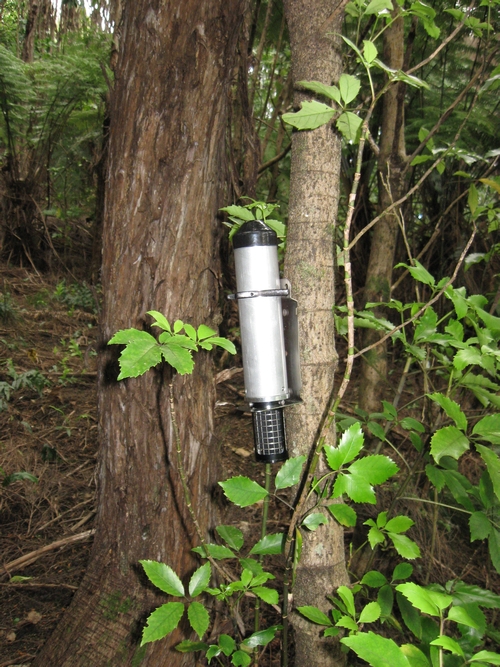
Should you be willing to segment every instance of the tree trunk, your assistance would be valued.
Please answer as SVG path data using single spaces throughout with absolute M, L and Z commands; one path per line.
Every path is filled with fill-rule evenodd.
M 404 101 L 405 95 L 405 86 L 401 81 L 390 87 L 384 96 L 378 168 L 379 211 L 384 211 L 395 201 L 401 197 L 404 191 L 404 184 L 401 173 L 405 165 Z M 365 302 L 386 302 L 390 299 L 395 250 L 398 234 L 398 217 L 400 213 L 397 208 L 382 217 L 375 227 L 373 232 L 364 295 Z M 364 355 L 361 368 L 360 391 L 360 407 L 369 413 L 380 410 L 380 402 L 387 388 L 387 342 L 378 345 Z M 403 18 L 399 16 L 384 33 L 384 62 L 393 69 L 403 69 L 405 39 Z M 381 337 L 381 333 L 374 330 L 366 329 L 363 339 L 363 348 L 376 343 Z M 384 315 L 379 308 L 376 313 Z M 399 13 L 399 9 L 395 9 L 396 17 Z
M 104 297 L 98 390 L 101 437 L 97 533 L 88 570 L 71 606 L 32 667 L 96 667 L 113 666 L 174 667 L 194 664 L 193 654 L 180 654 L 171 648 L 182 638 L 179 631 L 162 641 L 140 647 L 141 632 L 148 614 L 166 598 L 157 595 L 143 574 L 139 559 L 153 559 L 168 563 L 184 580 L 196 565 L 189 551 L 198 541 L 184 502 L 176 466 L 168 388 L 171 372 L 151 371 L 139 378 L 117 382 L 117 349 L 105 345 L 117 329 L 145 326 L 150 308 L 163 312 L 170 319 L 216 326 L 219 227 L 215 215 L 220 204 L 229 83 L 244 0 L 125 0 L 121 32 L 121 45 L 112 100 L 108 171 L 104 224 L 102 281 Z M 183 459 L 199 521 L 206 531 L 213 525 L 215 510 L 209 499 L 216 477 L 217 453 L 212 442 L 214 390 L 209 352 L 199 352 L 193 376 L 174 378 L 176 412 L 183 447 Z
M 337 359 L 335 347 L 332 308 L 334 304 L 334 255 L 333 230 L 336 222 L 339 193 L 341 144 L 330 125 L 312 131 L 294 133 L 292 146 L 289 213 L 285 275 L 291 281 L 294 298 L 298 299 L 301 357 L 304 403 L 287 412 L 287 431 L 292 455 L 309 454 L 330 398 Z M 291 41 L 293 78 L 295 82 L 302 80 L 315 80 L 328 84 L 338 80 L 342 64 L 339 44 L 334 34 L 340 32 L 343 15 L 342 8 L 329 0 L 318 0 L 308 3 L 298 0 L 286 0 L 285 5 Z M 305 537 L 294 590 L 294 606 L 314 605 L 324 609 L 331 607 L 325 596 L 347 581 L 344 559 L 343 530 L 332 522 Z M 330 667 L 344 662 L 332 640 L 321 640 L 318 627 L 297 615 L 292 615 L 295 639 L 296 665 L 312 667 Z

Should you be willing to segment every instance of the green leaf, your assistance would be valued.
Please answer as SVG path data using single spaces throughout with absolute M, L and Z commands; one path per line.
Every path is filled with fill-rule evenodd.
M 359 628 L 356 622 L 349 616 L 343 615 L 336 623 L 337 628 L 345 628 L 354 632 L 357 632 Z
M 119 358 L 120 372 L 118 376 L 118 381 L 129 377 L 137 377 L 143 374 L 156 365 L 161 362 L 160 346 L 154 337 L 146 332 L 133 329 L 116 332 L 108 344 L 126 344 L 125 349 L 121 353 Z
M 476 444 L 476 449 L 485 463 L 490 477 L 495 495 L 500 501 L 500 459 L 493 451 L 481 445 Z
M 430 667 L 430 663 L 424 653 L 413 644 L 403 644 L 400 648 L 403 653 L 406 657 L 411 667 Z
M 300 480 L 304 463 L 307 457 L 303 455 L 297 457 L 291 458 L 285 462 L 276 475 L 275 486 L 277 490 L 290 487 L 298 483 Z
M 241 530 L 233 526 L 229 525 L 216 526 L 216 530 L 219 535 L 226 543 L 229 547 L 237 551 L 239 551 L 243 545 L 244 541 L 243 534 Z
M 191 626 L 198 636 L 201 639 L 207 630 L 210 622 L 209 614 L 201 602 L 193 601 L 188 608 L 188 618 Z
M 230 216 L 236 217 L 244 221 L 250 221 L 255 219 L 255 216 L 253 212 L 247 208 L 233 205 L 219 209 L 224 212 L 225 212 Z
M 37 477 L 30 473 L 25 471 L 18 471 L 20 472 L 15 472 L 5 476 L 2 482 L 2 486 L 7 487 L 12 483 L 16 481 L 20 481 L 27 480 L 37 484 L 39 480 Z
M 340 94 L 346 106 L 357 97 L 361 86 L 361 82 L 357 77 L 344 73 L 340 77 L 339 82 L 339 86 Z
M 346 645 L 352 650 L 363 660 L 373 667 L 405 667 L 409 667 L 410 664 L 404 654 L 394 641 L 372 632 L 364 633 L 360 633 L 343 638 L 339 641 Z
M 331 626 L 332 623 L 329 617 L 316 607 L 312 606 L 300 606 L 302 607 L 297 607 L 297 611 L 306 618 L 316 624 L 326 626 Z
M 391 0 L 371 0 L 368 5 L 364 12 L 364 15 L 378 14 L 382 12 L 388 13 L 393 10 L 393 6 Z
M 185 322 L 184 326 L 184 330 L 187 336 L 194 342 L 196 342 L 197 338 L 196 332 L 195 328 L 191 325 Z
M 182 653 L 194 652 L 201 651 L 205 651 L 209 649 L 209 645 L 203 642 L 195 642 L 188 640 L 184 640 L 175 646 L 176 650 Z
M 146 313 L 156 320 L 152 324 L 152 326 L 156 326 L 166 331 L 171 332 L 171 328 L 169 323 L 165 316 L 161 313 L 155 310 L 151 310 Z
M 373 550 L 377 545 L 385 542 L 385 534 L 381 531 L 374 525 L 368 532 L 368 540 L 370 545 Z
M 470 541 L 483 540 L 489 537 L 492 526 L 486 515 L 480 511 L 476 511 L 471 514 L 469 518 L 470 537 Z
M 228 558 L 233 558 L 237 556 L 227 547 L 223 545 L 213 544 L 207 544 L 204 546 L 199 546 L 192 549 L 192 551 L 196 553 L 205 558 L 205 548 L 211 557 L 216 560 L 220 560 Z
M 374 588 L 379 588 L 386 584 L 387 584 L 387 580 L 385 576 L 381 572 L 374 570 L 365 573 L 360 583 L 368 586 Z
M 354 599 L 353 594 L 351 589 L 346 586 L 341 586 L 337 589 L 337 593 L 343 602 L 349 614 L 353 617 L 355 617 L 355 610 Z
M 352 527 L 356 525 L 357 517 L 356 513 L 352 507 L 343 503 L 334 503 L 327 506 L 329 511 L 339 524 L 348 527 Z
M 201 348 L 211 350 L 213 346 L 221 347 L 227 351 L 231 354 L 236 354 L 236 349 L 234 343 L 228 339 L 215 336 L 217 337 L 210 337 L 199 343 Z
M 282 117 L 283 121 L 299 130 L 312 130 L 324 125 L 330 121 L 335 114 L 335 110 L 325 104 L 314 101 L 304 101 L 301 105 L 301 111 L 294 113 L 285 113 Z
M 251 591 L 261 599 L 265 601 L 266 603 L 271 604 L 278 604 L 279 600 L 279 595 L 277 591 L 273 589 L 267 587 L 261 586 L 256 586 L 251 588 Z
M 392 582 L 399 580 L 404 580 L 408 578 L 412 575 L 413 571 L 413 566 L 408 563 L 399 563 L 395 568 L 393 572 L 392 578 Z
M 172 568 L 165 564 L 160 562 L 148 560 L 140 560 L 141 565 L 142 565 L 149 580 L 158 588 L 167 594 L 180 597 L 184 597 L 185 594 L 183 585 L 178 575 L 174 572 Z
M 370 63 L 377 58 L 378 53 L 377 49 L 375 45 L 372 41 L 364 40 L 363 43 L 363 54 L 365 59 L 367 63 Z
M 376 484 L 380 484 L 386 481 L 399 470 L 395 463 L 388 457 L 381 455 L 371 455 L 354 461 L 344 474 L 340 475 L 337 479 L 334 486 L 334 495 L 337 497 L 345 492 L 354 502 L 362 502 L 375 503 L 376 499 L 372 485 Z
M 165 361 L 169 364 L 181 375 L 192 373 L 194 366 L 194 360 L 193 362 L 191 351 L 185 347 L 174 343 L 172 344 L 161 344 L 160 351 Z
M 278 554 L 282 553 L 284 536 L 284 533 L 277 533 L 275 534 L 268 534 L 258 541 L 251 550 L 249 554 L 256 555 L 265 555 Z
M 325 453 L 329 467 L 334 471 L 338 470 L 343 465 L 352 461 L 359 453 L 363 447 L 364 437 L 360 423 L 356 422 L 349 427 L 343 434 L 338 447 L 324 446 Z
M 168 634 L 174 630 L 178 625 L 184 613 L 184 604 L 180 602 L 169 602 L 156 609 L 147 619 L 147 625 L 143 630 L 141 645 L 164 638 Z
M 365 623 L 369 623 L 374 622 L 380 618 L 381 614 L 381 610 L 380 605 L 376 602 L 370 602 L 365 606 L 361 612 L 358 620 L 359 624 Z
M 473 218 L 478 206 L 478 192 L 476 186 L 472 182 L 469 187 L 468 202 L 469 207 Z
M 195 597 L 205 590 L 209 583 L 212 574 L 211 570 L 211 566 L 209 562 L 207 562 L 197 569 L 193 574 L 190 580 L 189 585 L 189 593 L 191 597 Z
M 412 430 L 416 431 L 420 433 L 425 433 L 425 427 L 417 420 L 411 417 L 405 417 L 400 421 L 400 425 L 406 430 Z
M 447 426 L 435 432 L 431 439 L 431 448 L 430 452 L 437 464 L 443 456 L 449 456 L 458 460 L 463 453 L 469 449 L 469 442 L 465 435 L 457 428 L 453 426 Z
M 417 544 L 412 540 L 406 536 L 390 532 L 387 533 L 392 542 L 396 550 L 399 555 L 410 560 L 418 558 L 421 556 L 420 550 Z
M 499 413 L 487 416 L 476 423 L 472 431 L 472 433 L 479 436 L 493 444 L 500 444 L 500 415 Z
M 389 520 L 385 526 L 385 529 L 393 533 L 402 533 L 407 531 L 410 527 L 414 525 L 413 520 L 406 516 L 402 515 L 399 515 Z
M 469 614 L 468 609 L 463 606 L 455 606 L 451 607 L 448 613 L 448 619 L 469 627 L 471 627 L 479 631 L 482 636 L 486 627 L 486 623 L 484 615 L 476 604 L 473 615 Z
M 423 634 L 422 627 L 422 617 L 420 613 L 407 598 L 402 595 L 401 593 L 397 592 L 396 597 L 399 609 L 405 625 L 414 635 L 418 639 L 422 639 Z
M 229 656 L 235 651 L 236 647 L 236 643 L 231 636 L 222 633 L 219 637 L 219 643 L 218 641 L 219 646 L 224 654 L 224 655 Z
M 367 423 L 367 427 L 371 434 L 380 440 L 385 442 L 386 436 L 384 429 L 378 422 L 370 421 Z
M 483 361 L 481 352 L 476 348 L 470 347 L 463 349 L 459 350 L 455 355 L 453 360 L 453 364 L 456 369 L 460 371 L 464 370 L 466 367 L 471 365 L 476 366 L 482 366 Z
M 407 269 L 414 279 L 427 285 L 431 286 L 435 286 L 435 279 L 425 268 L 418 260 L 414 260 L 416 266 L 410 266 L 403 263 L 397 264 L 395 268 L 403 267 Z
M 342 113 L 338 119 L 336 124 L 338 129 L 342 134 L 346 140 L 354 143 L 358 143 L 360 138 L 360 133 L 363 121 L 363 120 L 353 112 L 347 111 Z
M 255 632 L 247 638 L 243 640 L 242 645 L 250 649 L 255 648 L 259 646 L 267 646 L 274 638 L 278 630 L 282 629 L 282 625 L 275 625 L 263 630 Z
M 377 601 L 381 608 L 381 612 L 383 617 L 387 618 L 392 615 L 392 610 L 394 599 L 394 595 L 393 588 L 389 585 L 385 585 L 379 589 L 377 596 Z
M 450 637 L 442 635 L 430 642 L 430 645 L 439 646 L 449 651 L 454 654 L 459 656 L 464 657 L 464 654 L 462 649 L 458 643 Z
M 396 590 L 406 597 L 411 603 L 417 609 L 432 616 L 439 616 L 441 611 L 451 604 L 453 600 L 451 596 L 427 589 L 412 582 L 408 582 L 396 586 Z
M 308 515 L 303 521 L 301 525 L 307 527 L 310 531 L 314 531 L 321 525 L 328 524 L 328 518 L 324 514 L 320 513 L 312 513 Z
M 488 540 L 488 545 L 490 557 L 494 567 L 499 574 L 500 572 L 500 531 L 493 526 Z
M 268 495 L 267 491 L 257 483 L 244 476 L 235 476 L 224 482 L 218 482 L 223 489 L 226 496 L 233 503 L 241 507 L 246 507 L 262 500 Z
M 238 650 L 233 653 L 232 658 L 232 664 L 236 667 L 247 667 L 252 663 L 252 658 L 248 654 L 240 650 Z
M 337 86 L 333 85 L 333 86 L 326 85 L 316 81 L 299 81 L 298 84 L 299 85 L 318 94 L 323 95 L 333 100 L 340 105 L 341 103 L 341 97 L 340 92 Z
M 467 419 L 457 402 L 437 392 L 432 394 L 428 394 L 428 397 L 439 405 L 444 410 L 448 417 L 454 421 L 456 426 L 463 431 L 466 431 L 467 427 Z
M 469 662 L 483 661 L 489 664 L 496 665 L 500 665 L 500 654 L 495 653 L 486 650 L 482 650 L 475 654 L 469 658 Z

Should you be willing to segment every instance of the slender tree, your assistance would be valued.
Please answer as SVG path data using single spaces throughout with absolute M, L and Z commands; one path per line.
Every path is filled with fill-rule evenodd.
M 120 30 L 121 38 L 112 100 L 108 171 L 104 222 L 102 283 L 104 295 L 98 389 L 101 437 L 98 522 L 89 568 L 72 605 L 34 664 L 38 667 L 103 667 L 107 665 L 160 667 L 193 664 L 192 659 L 170 649 L 180 638 L 176 633 L 166 641 L 139 647 L 141 632 L 147 614 L 160 602 L 141 574 L 139 559 L 162 560 L 184 576 L 196 565 L 189 554 L 196 539 L 189 515 L 184 507 L 177 469 L 169 391 L 170 373 L 152 372 L 139 378 L 117 383 L 116 351 L 105 346 L 116 329 L 147 326 L 149 309 L 161 310 L 170 319 L 215 325 L 218 293 L 218 226 L 216 219 L 224 171 L 224 136 L 229 86 L 239 25 L 245 6 L 244 0 L 125 0 Z M 193 377 L 172 379 L 185 468 L 201 524 L 210 527 L 215 511 L 208 498 L 215 480 L 217 458 L 212 440 L 214 389 L 209 354 L 200 353 Z
M 336 224 L 339 193 L 341 147 L 339 138 L 329 124 L 313 131 L 295 133 L 293 137 L 290 188 L 289 217 L 285 274 L 291 281 L 299 306 L 299 322 L 304 403 L 290 411 L 288 430 L 291 449 L 294 455 L 309 453 L 316 438 L 332 392 L 337 356 L 335 348 L 332 309 L 335 299 L 333 232 Z M 338 81 L 342 64 L 340 48 L 336 34 L 340 32 L 343 15 L 342 3 L 321 0 L 305 3 L 299 0 L 287 0 L 285 4 L 292 51 L 292 69 L 294 81 L 319 81 L 328 85 Z M 344 559 L 343 530 L 334 522 L 330 522 L 305 538 L 294 590 L 294 606 L 313 605 L 324 607 L 327 603 L 326 595 L 347 581 Z M 292 619 L 295 632 L 296 664 L 323 667 L 342 664 L 343 659 L 328 640 L 321 640 L 317 627 L 296 615 Z M 297 89 L 296 103 L 305 97 Z

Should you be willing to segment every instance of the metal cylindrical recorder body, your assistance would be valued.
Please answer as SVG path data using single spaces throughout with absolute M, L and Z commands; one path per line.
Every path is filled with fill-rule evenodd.
M 298 366 L 298 351 L 287 359 L 286 338 L 295 339 L 295 326 L 290 326 L 289 305 L 297 305 L 289 296 L 289 290 L 280 280 L 277 248 L 278 244 L 276 233 L 261 221 L 253 220 L 243 224 L 233 237 L 236 273 L 237 293 L 230 298 L 237 298 L 239 312 L 246 400 L 253 414 L 256 460 L 271 463 L 288 459 L 284 425 L 283 408 L 286 404 L 299 401 L 300 386 L 291 387 L 290 382 L 300 385 Z M 284 325 L 284 310 L 287 316 L 287 326 Z M 283 299 L 288 303 L 285 310 Z

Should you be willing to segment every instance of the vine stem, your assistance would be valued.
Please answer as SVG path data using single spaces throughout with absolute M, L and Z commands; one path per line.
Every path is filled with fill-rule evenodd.
M 261 540 L 267 535 L 267 525 L 269 505 L 271 480 L 272 473 L 271 464 L 266 463 L 265 468 L 265 489 L 267 493 L 263 501 L 263 506 L 261 526 Z M 260 600 L 257 596 L 254 611 L 254 632 L 258 632 L 260 628 Z M 257 667 L 259 660 L 259 647 L 254 648 L 253 663 Z M 264 557 L 260 555 L 259 560 L 261 563 Z

